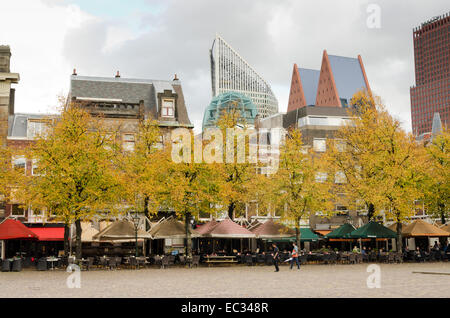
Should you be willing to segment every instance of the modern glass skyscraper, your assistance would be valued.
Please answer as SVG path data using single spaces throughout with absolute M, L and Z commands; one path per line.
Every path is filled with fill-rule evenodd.
M 413 30 L 414 51 L 415 63 L 415 75 L 416 85 L 410 88 L 411 105 L 412 129 L 415 135 L 419 135 L 431 132 L 434 113 L 439 113 L 443 124 L 448 127 L 450 124 L 450 23 L 450 12 L 423 23 L 418 27 Z
M 210 51 L 212 88 L 212 96 L 215 97 L 225 92 L 232 91 L 240 93 L 250 97 L 257 108 L 260 117 L 265 118 L 278 112 L 278 102 L 269 85 L 237 52 L 217 34 Z

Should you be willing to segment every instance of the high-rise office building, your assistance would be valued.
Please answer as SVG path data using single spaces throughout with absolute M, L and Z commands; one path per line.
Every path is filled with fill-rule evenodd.
M 450 12 L 441 16 L 435 17 L 423 23 L 419 26 L 413 29 L 413 34 L 415 65 L 415 77 L 416 85 L 410 88 L 412 128 L 413 133 L 417 136 L 431 131 L 434 113 L 439 113 L 443 124 L 448 127 L 450 124 Z
M 217 34 L 210 51 L 212 90 L 212 96 L 215 97 L 225 92 L 233 91 L 245 95 L 250 98 L 256 106 L 260 117 L 265 118 L 278 112 L 278 102 L 271 89 L 270 85 L 222 38 Z

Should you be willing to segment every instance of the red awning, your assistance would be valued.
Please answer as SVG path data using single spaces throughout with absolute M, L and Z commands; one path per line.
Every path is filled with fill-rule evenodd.
M 38 228 L 30 228 L 30 230 L 34 232 L 37 236 L 40 242 L 41 241 L 64 241 L 64 227 L 50 227 L 46 228 L 40 227 L 36 227 Z
M 19 221 L 12 219 L 7 219 L 0 224 L 0 240 L 21 239 L 38 239 L 37 235 Z

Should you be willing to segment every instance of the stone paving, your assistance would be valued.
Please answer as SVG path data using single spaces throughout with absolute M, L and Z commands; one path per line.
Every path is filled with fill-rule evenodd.
M 305 265 L 299 271 L 295 269 L 291 270 L 286 266 L 282 266 L 277 274 L 271 266 L 263 266 L 203 267 L 190 269 L 178 267 L 164 269 L 154 268 L 135 270 L 121 269 L 111 271 L 101 269 L 81 272 L 81 288 L 67 288 L 66 280 L 70 274 L 62 270 L 40 272 L 33 270 L 27 270 L 17 273 L 12 272 L 0 273 L 0 297 L 114 297 L 174 297 L 178 298 L 215 297 L 221 298 L 272 297 L 430 297 L 450 297 L 450 275 L 435 275 L 411 273 L 415 271 L 450 273 L 450 261 L 440 263 L 428 263 L 380 264 L 381 274 L 381 288 L 368 288 L 366 281 L 371 273 L 366 272 L 368 264 L 346 265 Z

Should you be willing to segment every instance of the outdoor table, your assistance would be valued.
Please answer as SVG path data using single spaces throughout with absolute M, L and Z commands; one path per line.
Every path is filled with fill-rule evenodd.
M 54 262 L 60 261 L 59 260 L 59 258 L 53 257 L 47 257 L 46 261 L 51 263 L 51 268 L 49 269 L 53 270 L 54 268 L 54 264 L 53 266 Z
M 237 263 L 236 256 L 205 256 L 205 263 L 207 263 L 209 265 L 216 263 L 223 263 L 221 264 L 228 263 Z

